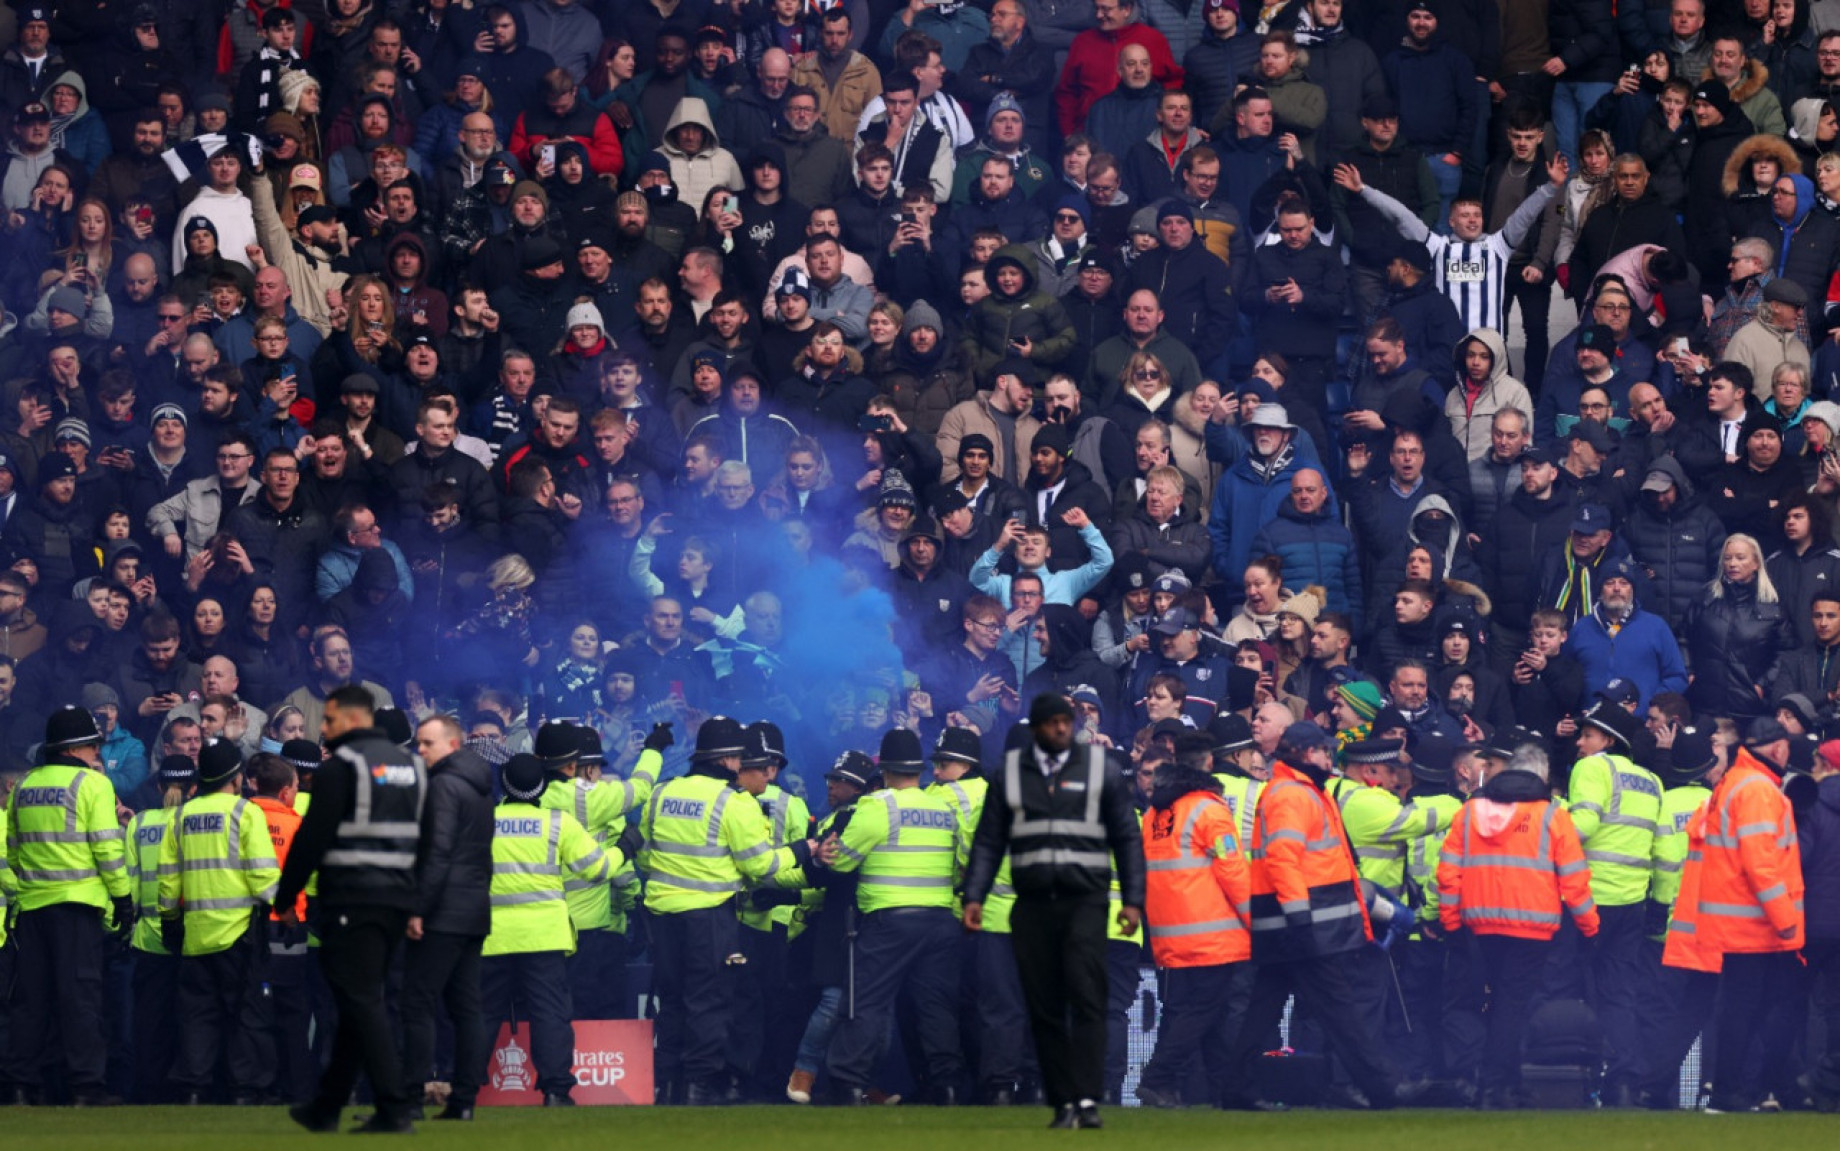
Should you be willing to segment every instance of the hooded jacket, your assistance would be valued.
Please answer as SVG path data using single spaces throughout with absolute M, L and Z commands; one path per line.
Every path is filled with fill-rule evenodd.
M 744 175 L 734 156 L 722 147 L 706 102 L 690 95 L 679 102 L 662 136 L 659 148 L 671 165 L 672 179 L 679 191 L 679 199 L 701 215 L 702 207 L 709 193 L 719 186 L 738 192 L 745 187 Z M 700 150 L 693 154 L 686 152 L 678 141 L 676 130 L 687 123 L 704 129 L 705 140 Z
M 78 98 L 76 109 L 67 116 L 53 115 L 50 145 L 52 149 L 65 151 L 80 161 L 88 174 L 94 175 L 102 162 L 112 151 L 109 136 L 100 115 L 94 112 L 89 101 L 87 85 L 80 74 L 73 70 L 57 74 L 45 90 L 48 97 L 51 88 L 62 85 L 74 88 Z
M 1012 341 L 1029 340 L 1032 346 L 1028 361 L 1039 370 L 1060 365 L 1075 344 L 1074 329 L 1059 301 L 1037 287 L 1036 264 L 1025 245 L 1013 242 L 998 250 L 983 272 L 991 293 L 972 309 L 961 344 L 980 385 L 993 384 L 996 366 L 1014 354 L 1009 347 Z M 1013 296 L 1000 289 L 996 272 L 1005 267 L 1020 269 L 1025 281 Z M 1040 383 L 1040 378 L 1024 381 L 1031 384 Z
M 1467 460 L 1476 461 L 1492 451 L 1492 426 L 1495 415 L 1506 408 L 1521 411 L 1531 426 L 1534 413 L 1534 403 L 1524 384 L 1508 374 L 1509 364 L 1505 342 L 1497 331 L 1487 327 L 1477 329 L 1458 341 L 1452 353 L 1457 382 L 1446 395 L 1443 410 L 1453 434 L 1464 449 Z M 1472 395 L 1468 388 L 1468 378 L 1463 361 L 1470 341 L 1481 343 L 1493 358 L 1490 373 L 1480 389 Z
M 1651 493 L 1643 493 L 1621 532 L 1635 560 L 1651 573 L 1654 595 L 1651 601 L 1671 625 L 1679 626 L 1688 608 L 1717 573 L 1727 532 L 1720 520 L 1707 506 L 1677 460 L 1671 454 L 1654 460 L 1648 468 L 1669 474 L 1679 495 L 1673 508 L 1663 513 Z
M 1091 626 L 1072 605 L 1044 604 L 1042 618 L 1049 635 L 1049 651 L 1044 661 L 1030 660 L 1031 669 L 1021 682 L 1020 693 L 1029 698 L 1042 692 L 1070 692 L 1075 686 L 1086 685 L 1095 689 L 1100 698 L 1102 715 L 1121 715 L 1117 674 L 1100 660 L 1092 648 Z M 1029 655 L 1034 658 L 1038 652 L 1031 640 Z
M 1789 141 L 1779 136 L 1759 133 L 1745 139 L 1733 149 L 1724 164 L 1719 189 L 1727 200 L 1726 215 L 1728 229 L 1733 236 L 1763 235 L 1771 213 L 1770 188 L 1757 188 L 1752 178 L 1751 164 L 1758 159 L 1775 160 L 1780 175 L 1793 175 L 1802 172 L 1802 161 Z
M 1778 253 L 1776 265 L 1772 270 L 1776 276 L 1793 280 L 1807 292 L 1811 311 L 1818 311 L 1829 296 L 1829 279 L 1834 268 L 1840 264 L 1840 224 L 1824 212 L 1815 210 L 1816 194 L 1812 181 L 1797 172 L 1789 176 L 1797 191 L 1796 209 L 1787 223 L 1771 217 L 1755 232 L 1774 246 Z

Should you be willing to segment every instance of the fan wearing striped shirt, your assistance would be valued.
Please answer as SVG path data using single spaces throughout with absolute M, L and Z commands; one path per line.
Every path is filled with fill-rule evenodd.
M 1449 219 L 1450 236 L 1433 233 L 1410 209 L 1384 192 L 1365 185 L 1357 168 L 1347 164 L 1336 165 L 1333 179 L 1343 189 L 1377 211 L 1410 242 L 1423 243 L 1431 253 L 1435 285 L 1456 307 L 1466 332 L 1485 327 L 1503 331 L 1505 286 L 1511 255 L 1566 180 L 1570 167 L 1563 156 L 1555 156 L 1547 165 L 1548 183 L 1526 198 L 1497 233 L 1485 233 L 1482 202 L 1474 199 L 1458 199 L 1452 203 Z

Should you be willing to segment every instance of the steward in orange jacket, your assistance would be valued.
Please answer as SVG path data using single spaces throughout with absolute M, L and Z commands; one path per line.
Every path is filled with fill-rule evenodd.
M 1798 1014 L 1783 991 L 1799 982 L 1804 941 L 1803 878 L 1793 812 L 1781 789 L 1780 771 L 1759 746 L 1739 747 L 1730 766 L 1706 774 L 1714 791 L 1688 824 L 1688 854 L 1664 952 L 1664 965 L 1719 974 L 1717 1010 L 1718 1046 L 1711 1106 L 1719 1111 L 1748 1110 L 1770 1092 L 1793 1087 L 1784 1082 Z M 1786 756 L 1787 739 L 1766 745 Z M 1762 1064 L 1761 1079 L 1753 1079 L 1749 1070 Z
M 1398 1077 L 1375 1032 L 1345 1005 L 1354 1001 L 1361 985 L 1360 951 L 1372 938 L 1365 897 L 1337 807 L 1322 791 L 1334 765 L 1334 741 L 1314 723 L 1300 722 L 1289 726 L 1280 740 L 1271 779 L 1260 795 L 1255 813 L 1251 862 L 1252 952 L 1256 969 L 1250 1004 L 1227 1064 L 1237 1094 L 1224 1100 L 1227 1107 L 1252 1107 L 1258 1102 L 1247 1094 L 1266 1035 L 1280 1021 L 1287 998 L 1293 993 L 1322 1027 L 1329 1044 L 1371 1106 L 1388 1109 L 1397 1103 Z
M 1223 1071 L 1225 1031 L 1235 967 L 1250 957 L 1248 868 L 1236 842 L 1234 811 L 1224 798 L 1222 785 L 1210 775 L 1212 737 L 1196 732 L 1178 739 L 1175 760 L 1157 768 L 1151 806 L 1142 819 L 1147 875 L 1145 918 L 1150 943 L 1161 977 L 1164 1012 L 1154 1055 L 1145 1068 L 1136 1094 L 1145 1106 L 1181 1106 L 1180 1086 L 1189 1076 L 1196 1055 L 1206 1049 L 1205 1066 Z
M 1442 848 L 1438 870 L 1440 923 L 1451 934 L 1467 929 L 1473 934 L 1486 992 L 1487 1039 L 1479 1078 L 1483 1107 L 1510 1107 L 1518 1104 L 1522 1042 L 1532 1003 L 1564 913 L 1568 909 L 1583 935 L 1596 936 L 1600 920 L 1590 891 L 1590 873 L 1577 832 L 1567 812 L 1550 798 L 1549 761 L 1538 734 L 1515 728 L 1501 732 L 1483 748 L 1484 783 L 1456 815 Z

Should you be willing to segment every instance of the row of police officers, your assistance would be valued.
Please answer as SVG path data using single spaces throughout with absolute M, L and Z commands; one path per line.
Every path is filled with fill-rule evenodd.
M 6 1086 L 14 1101 L 110 1102 L 103 986 L 109 931 L 131 935 L 139 1068 L 183 1100 L 297 1098 L 292 1116 L 311 1130 L 334 1130 L 361 1073 L 375 1102 L 367 1130 L 409 1130 L 436 1064 L 435 1014 L 453 1022 L 451 1092 L 442 1118 L 469 1119 L 486 1063 L 486 1022 L 528 1021 L 537 1084 L 547 1105 L 571 1104 L 573 1019 L 623 1015 L 628 936 L 641 911 L 652 961 L 659 1099 L 696 1105 L 728 1102 L 792 1069 L 784 1091 L 795 1100 L 883 1101 L 874 1076 L 892 1036 L 901 1035 L 921 1099 L 1006 1101 L 1037 1080 L 1059 1127 L 1091 1127 L 1122 1081 L 1123 1012 L 1137 992 L 1143 926 L 1157 970 L 1163 1014 L 1138 1100 L 1263 1108 L 1257 1068 L 1291 1002 L 1334 1057 L 1331 1090 L 1345 1104 L 1386 1108 L 1447 1088 L 1492 1108 L 1518 1105 L 1521 1043 L 1530 1013 L 1581 974 L 1605 1037 L 1606 1101 L 1670 1104 L 1674 1069 L 1697 1034 L 1717 1024 L 1716 1105 L 1734 1108 L 1790 1087 L 1785 1051 L 1743 1024 L 1775 1015 L 1804 941 L 1795 820 L 1779 785 L 1786 753 L 1764 728 L 1729 758 L 1698 732 L 1679 732 L 1660 775 L 1636 764 L 1640 724 L 1612 702 L 1587 712 L 1562 795 L 1555 790 L 1539 733 L 1505 731 L 1447 771 L 1412 762 L 1407 733 L 1383 731 L 1340 748 L 1315 724 L 1291 725 L 1268 760 L 1237 716 L 1177 739 L 1141 802 L 1100 748 L 1074 742 L 1072 709 L 1061 695 L 1040 696 L 987 778 L 972 733 L 949 728 L 929 754 L 910 731 L 888 732 L 877 760 L 847 752 L 827 777 L 833 809 L 821 825 L 776 779 L 787 760 L 777 727 L 713 717 L 701 724 L 687 775 L 658 782 L 671 727 L 655 727 L 629 779 L 602 778 L 597 746 L 572 725 L 550 724 L 494 777 L 446 716 L 423 722 L 416 756 L 376 729 L 369 695 L 350 687 L 328 696 L 321 761 L 301 747 L 244 763 L 231 743 L 209 743 L 193 768 L 163 766 L 166 804 L 122 824 L 88 713 L 66 708 L 48 718 L 44 760 L 9 797 L 0 872 L 11 928 Z M 384 990 L 404 944 L 400 1047 Z M 312 1019 L 333 1038 L 317 1056 L 306 1037 Z

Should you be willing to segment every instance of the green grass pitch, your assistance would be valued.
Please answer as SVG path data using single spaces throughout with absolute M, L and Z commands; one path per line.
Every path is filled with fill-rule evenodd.
M 982 1151 L 983 1147 L 1017 1151 L 1077 1144 L 1146 1151 L 1170 1151 L 1177 1148 L 1395 1151 L 1509 1151 L 1589 1146 L 1594 1151 L 1653 1149 L 1657 1151 L 1719 1151 L 1767 1140 L 1778 1146 L 1835 1146 L 1840 1119 L 1812 1114 L 1735 1115 L 1562 1112 L 1479 1113 L 1448 1111 L 1404 1111 L 1386 1114 L 1305 1111 L 1276 1115 L 1223 1114 L 1204 1111 L 1151 1112 L 1116 1107 L 1105 1112 L 1106 1130 L 1089 1132 L 1048 1131 L 1046 1108 L 894 1108 L 854 1111 L 786 1107 L 717 1109 L 651 1108 L 484 1109 L 472 1125 L 423 1122 L 413 1144 L 465 1151 L 607 1151 L 694 1151 L 702 1147 L 744 1151 Z M 0 1145 L 12 1151 L 194 1151 L 201 1147 L 294 1151 L 326 1146 L 328 1138 L 298 1131 L 280 1108 L 127 1108 L 110 1110 L 18 1109 L 0 1110 Z

